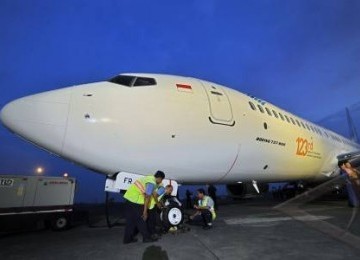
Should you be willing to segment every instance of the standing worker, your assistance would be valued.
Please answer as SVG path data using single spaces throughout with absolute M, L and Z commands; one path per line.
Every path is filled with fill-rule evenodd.
M 191 199 L 192 194 L 187 188 L 186 193 L 186 208 L 190 209 L 191 207 L 192 209 L 192 197 Z
M 190 217 L 190 222 L 188 223 L 192 224 L 203 223 L 203 227 L 204 229 L 208 229 L 212 228 L 212 222 L 216 217 L 216 213 L 214 207 L 214 202 L 211 198 L 211 197 L 205 195 L 205 193 L 204 189 L 198 189 L 197 192 L 198 201 L 198 205 L 195 205 L 194 208 L 198 210 L 191 216 Z
M 124 199 L 126 200 L 126 224 L 123 243 L 125 244 L 132 243 L 137 241 L 134 236 L 138 230 L 143 236 L 143 242 L 152 242 L 158 240 L 151 237 L 148 230 L 147 226 L 146 221 L 148 217 L 148 210 L 151 198 L 154 192 L 159 186 L 162 182 L 166 175 L 161 171 L 157 171 L 153 176 L 151 175 L 143 177 L 137 180 L 132 184 L 130 186 L 124 195 Z
M 211 184 L 209 185 L 208 186 L 208 195 L 212 198 L 214 202 L 214 206 L 215 210 L 218 210 L 217 198 L 216 193 L 217 190 L 215 186 Z
M 340 163 L 340 167 L 343 173 L 345 174 L 346 178 L 346 185 L 348 193 L 349 205 L 351 207 L 359 207 L 360 205 L 360 177 L 356 169 L 352 167 L 352 165 L 347 161 Z

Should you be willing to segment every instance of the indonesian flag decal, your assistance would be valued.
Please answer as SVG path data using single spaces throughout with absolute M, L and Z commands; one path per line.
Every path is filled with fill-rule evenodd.
M 187 84 L 176 84 L 177 88 L 178 91 L 183 92 L 188 92 L 192 93 L 192 89 L 191 85 Z

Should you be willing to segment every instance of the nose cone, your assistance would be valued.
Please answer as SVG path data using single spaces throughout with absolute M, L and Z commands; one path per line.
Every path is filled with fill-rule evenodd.
M 61 154 L 63 145 L 64 137 L 66 129 L 69 106 L 71 95 L 71 88 L 64 89 L 46 92 L 18 99 L 7 104 L 1 111 L 0 117 L 3 124 L 13 132 L 27 140 L 52 152 L 59 154 Z

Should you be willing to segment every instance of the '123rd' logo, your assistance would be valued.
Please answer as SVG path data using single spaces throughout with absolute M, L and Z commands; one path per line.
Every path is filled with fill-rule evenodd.
M 296 140 L 297 144 L 297 149 L 296 154 L 302 156 L 306 156 L 308 152 L 313 150 L 313 142 L 310 142 L 306 139 L 298 137 Z

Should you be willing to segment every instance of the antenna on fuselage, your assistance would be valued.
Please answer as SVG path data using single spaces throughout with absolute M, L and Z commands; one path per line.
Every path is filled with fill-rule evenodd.
M 359 143 L 359 140 L 355 125 L 350 114 L 349 108 L 347 106 L 346 108 L 346 112 L 348 124 L 349 127 L 350 137 L 352 141 Z

